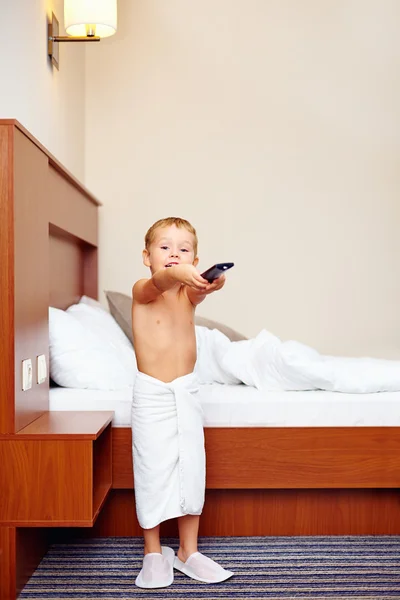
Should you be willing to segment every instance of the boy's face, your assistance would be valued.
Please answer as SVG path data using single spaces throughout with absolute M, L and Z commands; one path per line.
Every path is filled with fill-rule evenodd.
M 198 258 L 194 254 L 194 235 L 184 228 L 177 228 L 174 224 L 173 226 L 158 228 L 155 232 L 155 237 L 149 249 L 143 250 L 143 261 L 146 267 L 150 267 L 152 274 L 162 268 L 180 264 L 192 264 L 196 266 L 198 262 Z

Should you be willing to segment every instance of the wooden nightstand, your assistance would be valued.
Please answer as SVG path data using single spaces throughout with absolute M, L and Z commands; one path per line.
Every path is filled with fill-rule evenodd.
M 15 527 L 92 527 L 111 487 L 112 482 L 111 423 L 113 412 L 86 412 L 52 411 L 46 413 L 14 435 L 4 435 L 0 437 L 0 524 Z

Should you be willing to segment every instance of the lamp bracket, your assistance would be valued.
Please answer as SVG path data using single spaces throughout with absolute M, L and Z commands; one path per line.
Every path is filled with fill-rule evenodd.
M 48 55 L 50 58 L 53 65 L 59 70 L 59 49 L 58 42 L 98 42 L 101 38 L 98 36 L 93 35 L 93 30 L 92 26 L 87 27 L 88 35 L 86 36 L 59 36 L 59 23 L 53 12 L 52 15 L 52 21 L 48 23 Z

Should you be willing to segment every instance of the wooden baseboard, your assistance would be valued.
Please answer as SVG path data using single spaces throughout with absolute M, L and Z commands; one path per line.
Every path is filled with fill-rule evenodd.
M 206 494 L 206 502 L 200 522 L 200 536 L 284 536 L 307 535 L 400 535 L 400 491 L 391 489 L 373 490 L 335 490 L 208 490 Z M 137 520 L 135 511 L 134 494 L 132 490 L 113 490 L 94 527 L 86 530 L 77 531 L 77 534 L 93 537 L 110 536 L 141 536 L 142 532 Z M 177 536 L 176 520 L 162 523 L 161 532 L 163 536 Z

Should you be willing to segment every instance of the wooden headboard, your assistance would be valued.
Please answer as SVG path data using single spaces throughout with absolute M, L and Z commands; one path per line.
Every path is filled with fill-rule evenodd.
M 97 298 L 98 200 L 70 173 L 16 120 L 0 120 L 0 289 L 2 310 L 0 320 L 1 333 L 0 342 L 0 433 L 15 433 L 40 416 L 49 406 L 49 380 L 39 386 L 36 382 L 36 356 L 45 354 L 48 366 L 48 307 L 66 308 L 84 294 Z M 33 387 L 24 392 L 21 383 L 22 360 L 32 359 L 33 371 Z

